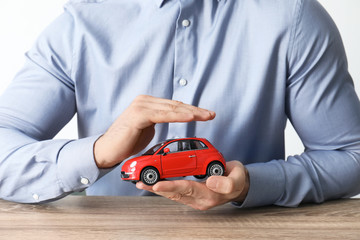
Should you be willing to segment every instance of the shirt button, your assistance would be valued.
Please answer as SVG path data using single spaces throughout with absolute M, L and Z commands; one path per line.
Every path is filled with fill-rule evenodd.
M 85 177 L 81 177 L 81 183 L 84 185 L 88 185 L 90 181 L 86 178 Z
M 182 78 L 182 79 L 179 80 L 179 84 L 182 86 L 186 86 L 188 82 L 187 80 Z
M 37 194 L 33 194 L 32 196 L 34 200 L 39 200 L 39 195 Z
M 182 24 L 185 28 L 186 27 L 190 26 L 190 21 L 188 19 L 184 19 L 182 22 Z

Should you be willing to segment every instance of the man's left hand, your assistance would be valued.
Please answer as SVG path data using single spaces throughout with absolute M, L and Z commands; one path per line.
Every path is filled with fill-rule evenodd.
M 247 194 L 249 187 L 249 177 L 246 168 L 238 161 L 231 161 L 227 163 L 225 176 L 212 176 L 207 179 L 206 182 L 199 182 L 187 180 L 161 181 L 152 186 L 145 185 L 145 184 L 139 181 L 136 185 L 137 188 L 149 191 L 180 203 L 188 205 L 194 208 L 194 209 L 205 210 L 230 202 L 243 202 Z

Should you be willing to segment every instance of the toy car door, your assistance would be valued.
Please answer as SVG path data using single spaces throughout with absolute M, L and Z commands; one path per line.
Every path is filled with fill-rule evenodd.
M 163 177 L 171 177 L 184 176 L 184 174 L 194 171 L 196 168 L 196 156 L 195 151 L 191 149 L 189 140 L 180 140 L 178 141 L 172 142 L 165 146 L 164 149 L 166 148 L 169 149 L 169 152 L 161 156 L 163 175 Z

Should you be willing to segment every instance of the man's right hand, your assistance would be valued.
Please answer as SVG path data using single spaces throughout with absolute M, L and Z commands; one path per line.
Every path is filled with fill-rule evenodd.
M 100 168 L 108 168 L 112 167 L 145 148 L 151 141 L 155 133 L 155 124 L 160 123 L 186 122 L 197 121 L 207 121 L 215 118 L 215 112 L 203 109 L 177 101 L 165 99 L 144 95 L 139 95 L 129 106 L 115 121 L 104 134 L 94 143 L 94 155 L 96 164 Z

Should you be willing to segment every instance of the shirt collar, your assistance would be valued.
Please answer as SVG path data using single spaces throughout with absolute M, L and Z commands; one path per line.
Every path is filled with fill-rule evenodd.
M 164 3 L 165 0 L 155 0 L 156 3 L 159 8 L 161 8 L 163 3 Z M 222 0 L 217 0 L 219 2 Z

